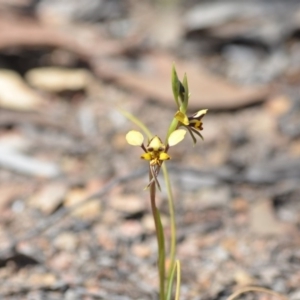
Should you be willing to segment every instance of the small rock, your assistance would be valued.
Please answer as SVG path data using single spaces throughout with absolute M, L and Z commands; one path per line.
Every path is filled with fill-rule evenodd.
M 31 145 L 31 144 L 28 138 L 27 140 L 22 134 L 16 132 L 12 132 L 12 133 L 0 136 L 0 149 L 6 148 L 4 149 L 9 149 L 17 151 L 25 151 L 29 149 Z
M 75 258 L 73 254 L 71 254 L 68 252 L 62 252 L 60 253 L 56 253 L 54 257 L 48 262 L 49 266 L 54 269 L 60 271 L 65 271 L 70 269 L 70 268 L 74 263 Z M 65 273 L 64 275 L 66 275 Z
M 235 198 L 231 203 L 231 208 L 236 212 L 244 212 L 248 210 L 249 204 L 248 206 L 248 201 L 246 199 L 242 198 Z
M 189 236 L 191 237 L 187 237 L 183 242 L 178 245 L 178 255 L 184 257 L 184 256 L 189 257 L 196 257 L 199 253 L 198 237 L 194 236 Z
M 129 220 L 122 223 L 119 228 L 120 232 L 120 235 L 127 238 L 136 238 L 141 235 L 142 235 L 143 231 L 143 228 L 140 221 Z
M 240 269 L 241 270 L 236 271 L 234 275 L 234 276 L 236 283 L 240 286 L 244 286 L 251 285 L 255 284 L 256 281 L 255 280 L 249 273 L 244 270 Z
M 119 194 L 111 197 L 109 204 L 113 209 L 130 214 L 135 214 L 144 210 L 145 210 L 145 204 L 143 200 L 139 197 L 134 195 L 125 195 Z
M 217 207 L 222 207 L 228 205 L 231 197 L 230 189 L 228 187 L 224 186 L 223 187 L 207 188 L 203 188 L 200 192 L 199 191 L 195 197 L 195 201 L 197 201 L 197 206 L 201 208 L 201 209 L 205 209 Z
M 56 277 L 54 274 L 48 273 L 43 274 L 39 274 L 33 273 L 35 274 L 30 275 L 28 279 L 28 283 L 33 287 L 38 287 L 42 286 L 44 288 L 54 286 L 57 281 Z
M 101 225 L 99 225 L 95 228 L 95 232 L 97 239 L 97 241 L 100 247 L 108 251 L 112 251 L 117 248 L 116 244 L 116 241 L 112 232 L 105 227 Z
M 34 195 L 32 197 L 29 201 L 29 205 L 31 206 L 39 209 L 44 213 L 48 215 L 54 212 L 56 208 L 60 205 L 63 199 L 63 198 L 67 191 L 67 187 L 64 184 L 56 182 L 57 183 L 51 183 L 43 187 Z
M 96 200 L 90 200 L 85 203 L 83 203 L 77 208 L 73 211 L 72 210 L 72 215 L 73 215 L 82 219 L 92 219 L 97 217 L 100 213 L 101 209 L 101 205 L 98 199 L 94 199 Z M 77 188 L 73 188 L 75 189 L 70 190 L 66 196 L 64 203 L 65 207 L 70 207 L 77 204 L 81 203 L 83 200 L 87 198 L 90 193 L 85 189 Z
M 300 289 L 296 291 L 295 291 L 289 295 L 289 299 L 292 300 L 299 300 L 300 298 Z
M 277 220 L 274 214 L 274 210 L 272 206 L 271 201 L 262 199 L 260 199 L 251 205 L 250 210 L 250 229 L 252 233 L 260 235 L 280 235 L 286 233 L 287 229 L 279 220 Z
M 273 115 L 276 116 L 280 116 L 286 113 L 290 110 L 292 105 L 289 97 L 285 95 L 277 95 L 266 102 L 265 106 L 268 111 Z
M 289 153 L 292 157 L 299 158 L 300 156 L 300 140 L 295 140 L 291 142 L 289 148 Z
M 0 166 L 7 169 L 23 174 L 33 176 L 48 178 L 55 178 L 61 174 L 61 170 L 56 164 L 49 162 L 42 161 L 38 159 L 29 156 L 10 149 L 2 148 L 0 151 Z
M 78 239 L 76 235 L 74 233 L 70 232 L 65 232 L 56 237 L 54 241 L 54 245 L 57 249 L 61 250 L 70 251 L 74 251 L 77 247 L 78 243 Z
M 144 244 L 133 244 L 132 249 L 132 253 L 137 256 L 141 258 L 145 258 L 149 257 L 152 253 L 151 248 L 148 246 Z

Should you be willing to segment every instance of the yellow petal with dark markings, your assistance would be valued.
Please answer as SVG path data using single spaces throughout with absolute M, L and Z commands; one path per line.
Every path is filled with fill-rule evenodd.
M 151 154 L 149 153 L 143 153 L 145 154 L 141 155 L 141 158 L 147 160 L 151 160 L 152 158 Z
M 159 137 L 155 136 L 151 139 L 151 140 L 147 148 L 151 148 L 151 151 L 161 151 L 165 149 L 165 147 L 163 143 L 162 142 Z
M 189 123 L 188 117 L 183 112 L 179 111 L 177 111 L 174 117 L 180 122 L 185 125 L 188 125 Z
M 163 152 L 161 154 L 160 152 L 159 159 L 163 161 L 165 160 L 169 160 L 170 158 L 170 157 L 167 153 Z

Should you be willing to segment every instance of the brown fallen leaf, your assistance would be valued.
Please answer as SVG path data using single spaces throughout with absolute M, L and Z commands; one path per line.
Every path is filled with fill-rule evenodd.
M 95 62 L 95 72 L 98 76 L 115 81 L 118 84 L 143 96 L 160 102 L 167 105 L 175 105 L 171 91 L 171 68 L 174 61 L 180 78 L 183 77 L 184 72 L 187 73 L 189 81 L 189 88 L 191 95 L 189 106 L 193 111 L 201 108 L 216 109 L 235 109 L 256 103 L 265 100 L 269 90 L 265 87 L 245 87 L 239 86 L 207 71 L 191 62 L 185 62 L 177 59 L 169 54 L 161 52 L 154 52 L 143 56 L 139 60 L 139 64 L 143 66 L 143 69 L 136 69 L 124 68 L 124 61 L 112 60 L 102 60 L 99 62 Z
M 83 69 L 70 69 L 55 67 L 46 67 L 42 68 L 38 68 L 32 69 L 26 73 L 25 77 L 29 84 L 34 87 L 44 91 L 56 93 L 64 91 L 70 91 L 85 90 L 87 87 L 92 76 L 89 72 Z
M 81 30 L 86 33 L 85 29 L 81 27 L 73 27 L 73 31 L 70 27 L 65 31 L 58 27 L 49 26 L 35 20 L 23 17 L 23 18 L 16 17 L 12 18 L 7 17 L 5 14 L 0 14 L 0 50 L 15 47 L 50 47 L 67 50 L 78 55 L 81 59 L 88 60 L 92 57 L 98 56 L 113 55 L 123 53 L 130 49 L 139 43 L 139 39 L 133 37 L 120 41 L 109 39 L 99 33 L 99 30 L 91 27 L 88 28 L 90 38 L 83 42 L 81 34 Z M 84 34 L 85 38 L 88 35 Z
M 43 104 L 44 100 L 33 90 L 25 83 L 19 74 L 13 71 L 8 70 L 4 69 L 0 69 L 0 106 L 6 108 L 20 110 L 35 110 L 39 108 Z

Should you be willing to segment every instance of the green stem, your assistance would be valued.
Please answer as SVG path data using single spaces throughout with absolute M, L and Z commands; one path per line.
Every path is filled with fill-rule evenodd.
M 156 196 L 156 188 L 155 181 L 153 181 L 150 186 L 150 192 L 151 208 L 154 220 L 157 239 L 158 249 L 158 269 L 160 285 L 160 293 L 159 291 L 160 296 L 159 300 L 165 300 L 165 256 L 164 235 L 159 212 L 156 206 L 155 198 Z M 149 175 L 150 183 L 153 177 L 151 170 L 149 170 Z
M 172 193 L 171 185 L 166 165 L 164 163 L 162 167 L 163 170 L 164 178 L 167 189 L 168 197 L 168 201 L 170 220 L 171 229 L 170 248 L 170 265 L 168 270 L 167 283 L 167 291 L 170 287 L 171 284 L 172 286 L 171 274 L 174 267 L 175 262 L 176 248 L 176 224 L 174 208 L 173 194 Z
M 178 120 L 174 118 L 173 119 L 169 127 L 165 143 L 167 146 L 169 137 L 170 136 L 172 132 L 176 130 L 178 127 Z

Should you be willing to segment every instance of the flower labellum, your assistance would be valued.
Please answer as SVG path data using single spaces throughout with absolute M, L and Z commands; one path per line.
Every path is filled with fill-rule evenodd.
M 207 112 L 207 109 L 204 109 L 199 111 L 190 117 L 188 118 L 189 122 L 189 126 L 190 126 L 198 130 L 203 130 L 202 125 L 202 119 Z

